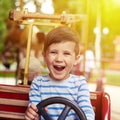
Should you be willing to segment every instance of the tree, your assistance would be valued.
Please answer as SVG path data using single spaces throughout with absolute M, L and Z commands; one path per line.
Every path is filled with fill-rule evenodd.
M 0 14 L 0 44 L 1 42 L 0 47 L 0 53 L 4 47 L 4 38 L 6 34 L 7 31 L 6 26 L 6 22 L 8 18 L 9 12 L 14 6 L 14 2 L 16 1 L 13 0 L 0 0 L 0 9 L 1 7 Z

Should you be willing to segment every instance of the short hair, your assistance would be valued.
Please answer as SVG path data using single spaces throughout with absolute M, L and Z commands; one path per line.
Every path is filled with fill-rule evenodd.
M 79 53 L 79 44 L 80 38 L 77 32 L 73 30 L 73 29 L 66 26 L 62 26 L 58 27 L 50 31 L 46 36 L 46 38 L 44 44 L 43 54 L 45 54 L 47 49 L 50 45 L 54 43 L 58 43 L 63 42 L 70 41 L 75 43 L 75 54 L 78 55 Z
M 40 72 L 40 68 L 41 64 L 39 60 L 38 59 L 34 57 L 30 57 L 29 66 L 29 73 L 31 73 Z M 21 70 L 22 69 L 25 69 L 26 58 L 23 58 L 20 62 L 19 66 Z

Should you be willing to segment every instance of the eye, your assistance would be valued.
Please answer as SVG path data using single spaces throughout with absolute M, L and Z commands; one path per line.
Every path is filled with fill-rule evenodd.
M 51 54 L 57 54 L 57 52 L 55 51 L 50 51 Z
M 70 55 L 70 53 L 69 52 L 65 52 L 64 55 Z

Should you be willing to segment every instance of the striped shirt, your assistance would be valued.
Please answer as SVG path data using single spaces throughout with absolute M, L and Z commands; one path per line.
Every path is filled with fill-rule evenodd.
M 90 95 L 86 81 L 84 77 L 82 76 L 78 76 L 70 74 L 70 77 L 65 80 L 60 81 L 56 81 L 50 78 L 50 76 L 48 75 L 39 76 L 34 79 L 31 85 L 29 96 L 30 100 L 30 104 L 32 103 L 37 104 L 41 101 L 47 98 L 54 97 L 58 97 L 56 96 L 63 97 L 64 97 L 77 103 L 79 107 L 83 110 L 87 118 L 87 120 L 94 120 L 94 114 L 93 109 L 90 102 Z M 60 104 L 56 104 L 48 106 L 48 110 L 49 114 L 52 118 L 53 120 L 57 120 L 57 119 L 61 112 L 64 106 Z M 75 114 L 74 111 L 70 111 L 68 115 L 67 116 L 66 120 L 77 120 L 79 119 L 75 118 Z

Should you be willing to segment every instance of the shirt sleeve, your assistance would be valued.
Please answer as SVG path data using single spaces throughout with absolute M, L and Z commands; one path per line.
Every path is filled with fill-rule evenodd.
M 33 81 L 30 88 L 29 97 L 29 104 L 34 103 L 36 106 L 41 100 L 40 87 L 40 78 L 38 77 L 36 77 Z
M 90 93 L 88 87 L 88 85 L 85 79 L 83 79 L 82 81 L 81 79 L 78 89 L 78 96 L 77 100 L 78 98 L 78 103 L 79 107 L 83 110 L 87 118 L 87 120 L 94 120 L 95 118 L 95 116 L 93 108 L 91 104 L 90 97 Z

